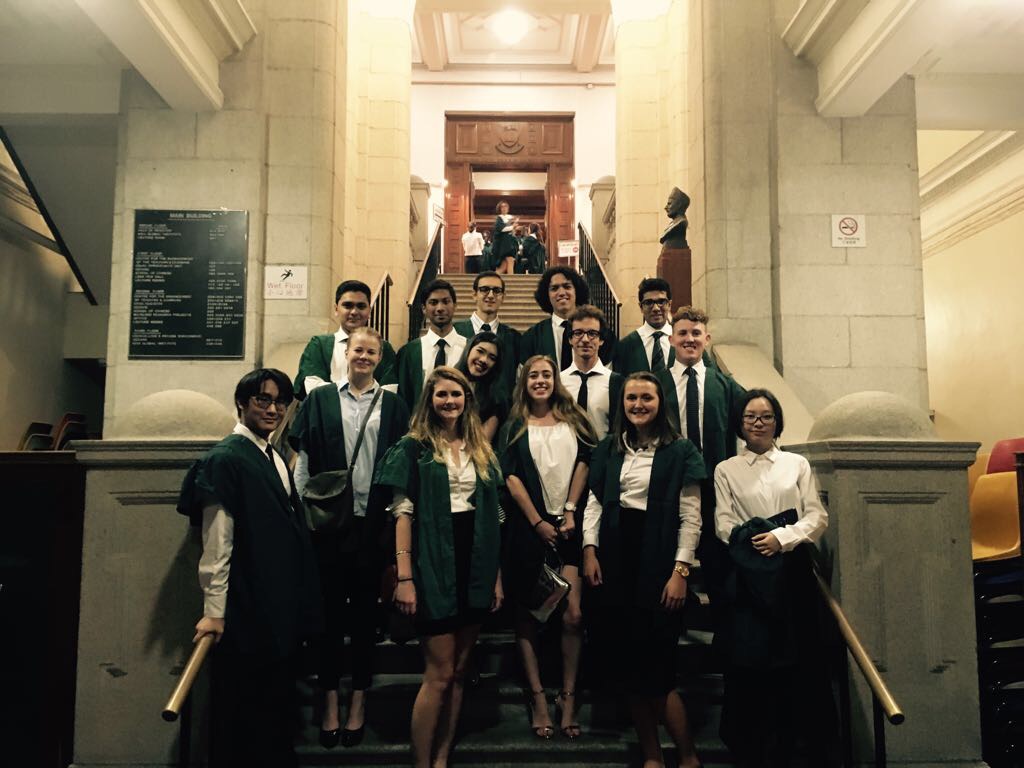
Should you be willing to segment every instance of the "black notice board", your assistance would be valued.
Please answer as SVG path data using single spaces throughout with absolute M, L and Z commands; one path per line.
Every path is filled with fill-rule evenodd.
M 136 210 L 135 217 L 129 359 L 240 359 L 244 357 L 244 330 L 248 227 L 248 211 L 182 211 Z

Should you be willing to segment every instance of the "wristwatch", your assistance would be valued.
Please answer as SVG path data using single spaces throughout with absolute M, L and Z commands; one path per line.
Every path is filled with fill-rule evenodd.
M 577 510 L 577 506 L 574 502 L 566 501 L 563 506 L 563 509 L 568 512 L 573 512 L 573 513 Z
M 678 574 L 685 579 L 690 576 L 690 569 L 688 565 L 684 563 L 677 562 L 674 567 L 674 572 Z

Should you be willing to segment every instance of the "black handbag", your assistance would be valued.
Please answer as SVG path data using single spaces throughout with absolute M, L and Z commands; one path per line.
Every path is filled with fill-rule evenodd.
M 322 472 L 309 478 L 302 495 L 308 528 L 314 532 L 343 530 L 351 522 L 354 512 L 354 499 L 351 484 L 351 472 L 358 457 L 367 424 L 382 393 L 383 389 L 379 387 L 361 423 L 351 459 L 347 468 Z
M 566 598 L 571 590 L 571 584 L 561 576 L 559 570 L 562 564 L 555 547 L 551 546 L 546 553 L 536 580 L 531 589 L 526 606 L 531 615 L 541 623 L 546 622 Z M 558 567 L 553 568 L 548 563 L 548 556 L 553 554 Z

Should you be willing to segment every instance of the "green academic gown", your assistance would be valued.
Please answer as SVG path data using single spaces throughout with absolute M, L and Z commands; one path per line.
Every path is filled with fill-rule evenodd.
M 348 466 L 344 446 L 345 434 L 342 419 L 340 398 L 336 387 L 323 386 L 313 390 L 302 404 L 289 431 L 288 440 L 295 452 L 305 451 L 309 458 L 309 472 L 310 478 L 325 471 L 344 469 Z M 386 453 L 407 432 L 410 415 L 407 406 L 396 394 L 386 390 L 381 393 L 380 410 L 380 426 L 373 465 L 379 465 Z M 368 501 L 366 518 L 367 524 L 363 526 L 359 551 L 371 555 L 367 548 L 376 548 L 384 518 L 383 510 L 390 502 L 390 494 L 383 488 L 372 486 Z
M 401 347 L 397 355 L 396 365 L 398 389 L 398 395 L 406 404 L 411 413 L 415 410 L 423 388 L 424 378 L 422 363 L 422 346 L 421 337 L 417 337 Z
M 403 492 L 414 504 L 412 547 L 413 575 L 417 593 L 417 617 L 430 621 L 449 618 L 457 614 L 456 574 L 452 528 L 451 495 L 446 464 L 435 460 L 430 447 L 407 436 L 390 449 L 376 471 L 375 483 Z M 475 514 L 468 597 L 470 609 L 487 610 L 491 606 L 499 567 L 500 531 L 498 489 L 502 482 L 500 468 L 494 463 L 486 480 L 478 475 L 474 498 Z
M 618 373 L 627 376 L 635 372 L 650 371 L 650 366 L 643 342 L 638 331 L 633 331 L 616 344 L 612 367 Z M 666 365 L 670 366 L 675 357 L 675 350 L 670 346 Z
M 499 321 L 497 333 L 500 347 L 500 371 L 499 375 L 505 387 L 505 392 L 511 394 L 514 390 L 519 357 L 519 347 L 522 334 L 517 330 L 505 323 Z M 471 318 L 454 322 L 454 330 L 469 341 L 475 334 Z
M 523 239 L 522 250 L 522 256 L 516 265 L 516 273 L 519 274 L 527 271 L 533 274 L 542 274 L 546 268 L 547 260 L 547 254 L 545 246 L 535 237 L 527 237 Z
M 232 517 L 234 530 L 223 642 L 248 657 L 281 660 L 290 658 L 299 648 L 300 640 L 318 632 L 322 625 L 318 576 L 302 506 L 291 481 L 292 492 L 289 497 L 274 466 L 257 446 L 244 435 L 228 435 L 190 467 L 183 482 L 177 507 L 195 526 L 201 525 L 204 507 L 219 503 Z
M 532 326 L 523 334 L 520 343 L 519 362 L 523 363 L 532 356 L 540 354 L 546 355 L 557 361 L 557 356 L 554 346 L 552 323 L 552 318 L 549 316 Z M 616 340 L 607 328 L 602 337 L 603 342 L 598 356 L 606 366 L 613 358 Z
M 304 379 L 308 376 L 317 376 L 325 381 L 331 381 L 331 361 L 337 341 L 333 333 L 313 336 L 307 344 L 300 359 L 298 374 L 295 379 L 294 386 L 297 398 L 302 399 L 307 395 L 304 386 Z M 383 385 L 392 385 L 397 383 L 396 368 L 396 353 L 388 341 L 382 340 L 381 358 L 374 375 L 376 380 Z
M 601 604 L 605 606 L 633 606 L 649 609 L 658 609 L 663 589 L 673 570 L 677 549 L 679 525 L 679 497 L 684 486 L 704 480 L 706 473 L 700 454 L 689 441 L 680 439 L 658 447 L 654 457 L 649 485 L 642 546 L 638 561 L 641 565 L 636 594 L 627 595 L 622 588 L 620 573 L 623 555 L 616 546 L 619 539 L 620 498 L 621 494 L 620 480 L 624 455 L 613 448 L 614 435 L 608 435 L 594 450 L 590 464 L 591 490 L 602 506 L 598 548 L 603 580 Z

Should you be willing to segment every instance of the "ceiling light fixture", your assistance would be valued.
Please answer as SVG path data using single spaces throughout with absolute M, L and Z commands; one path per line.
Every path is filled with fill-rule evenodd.
M 486 25 L 493 35 L 500 41 L 508 45 L 514 45 L 520 42 L 529 31 L 532 19 L 525 12 L 515 9 L 509 8 L 503 10 L 488 17 Z

